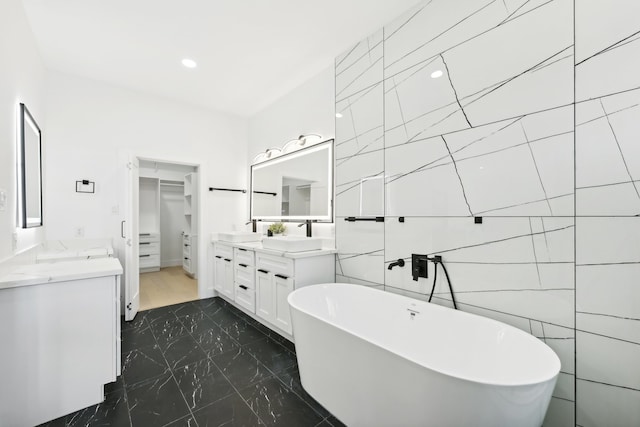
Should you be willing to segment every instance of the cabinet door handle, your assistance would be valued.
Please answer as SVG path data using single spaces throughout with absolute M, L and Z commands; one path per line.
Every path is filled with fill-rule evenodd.
M 275 274 L 274 276 L 282 279 L 288 279 L 289 277 L 279 274 Z
M 222 259 L 222 257 L 218 255 L 215 255 L 215 258 L 220 259 Z
M 242 248 L 238 248 L 239 251 L 245 251 L 246 253 L 247 249 Z
M 139 255 L 140 258 L 146 257 L 150 257 L 152 255 L 146 254 L 148 255 Z
M 126 221 L 122 220 L 124 221 L 121 221 L 121 236 L 122 238 L 126 238 L 125 236 L 124 225 Z
M 226 259 L 223 259 L 227 262 L 231 262 L 231 259 L 224 258 Z
M 184 244 L 185 247 L 188 247 L 190 245 L 188 244 Z
M 248 265 L 240 263 L 238 265 L 245 268 L 249 266 Z
M 139 236 L 149 236 L 152 234 L 150 233 L 139 233 Z
M 248 290 L 248 287 L 243 285 L 239 285 L 240 288 L 244 290 Z
M 139 245 L 149 245 L 152 243 L 150 242 L 139 242 Z
M 257 271 L 261 273 L 268 274 L 269 272 L 263 269 L 258 269 Z
M 189 260 L 189 258 L 188 257 L 184 257 L 185 260 Z

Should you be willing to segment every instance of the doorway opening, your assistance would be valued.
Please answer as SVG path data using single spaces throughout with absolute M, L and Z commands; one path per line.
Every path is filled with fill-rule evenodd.
M 179 164 L 155 160 L 139 159 L 139 189 L 138 193 L 139 207 L 139 259 L 140 311 L 181 303 L 198 299 L 197 254 L 198 243 L 198 166 Z

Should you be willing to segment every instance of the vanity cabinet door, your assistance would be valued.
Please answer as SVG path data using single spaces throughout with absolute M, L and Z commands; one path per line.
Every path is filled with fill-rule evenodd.
M 214 289 L 219 292 L 222 292 L 224 288 L 225 274 L 225 263 L 224 259 L 220 256 L 215 256 L 214 261 L 215 274 L 214 275 Z
M 231 299 L 233 300 L 235 294 L 234 283 L 233 260 L 224 257 L 224 277 L 223 288 L 222 292 Z
M 215 258 L 215 278 L 214 289 L 233 300 L 234 298 L 234 290 L 233 267 L 233 261 L 230 259 L 217 256 Z
M 260 317 L 274 324 L 275 317 L 274 304 L 274 278 L 273 274 L 266 271 L 258 269 L 256 272 L 256 314 Z
M 286 332 L 290 334 L 292 333 L 291 320 L 289 306 L 287 299 L 288 295 L 294 290 L 294 279 L 283 275 L 277 274 L 273 276 L 274 282 L 274 295 L 273 295 L 275 302 L 275 325 Z

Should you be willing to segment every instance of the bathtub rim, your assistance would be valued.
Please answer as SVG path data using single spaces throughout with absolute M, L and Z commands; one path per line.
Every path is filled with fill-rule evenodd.
M 545 343 L 538 338 L 518 328 L 503 322 L 483 316 L 472 313 L 456 310 L 455 311 L 461 315 L 474 318 L 479 318 L 490 323 L 498 324 L 513 330 L 518 334 L 524 334 L 525 339 L 530 341 L 536 345 L 543 345 L 551 356 L 550 360 L 558 369 L 551 369 L 556 374 L 545 376 L 541 376 L 539 380 L 535 381 L 507 382 L 480 380 L 450 372 L 445 370 L 427 366 L 411 357 L 400 353 L 399 352 L 381 345 L 377 340 L 371 340 L 357 334 L 339 325 L 334 322 L 320 317 L 306 310 L 299 309 L 299 306 L 292 304 L 292 299 L 295 298 L 294 294 L 299 291 L 303 291 L 307 288 L 347 286 L 368 289 L 364 292 L 383 292 L 392 296 L 392 298 L 400 298 L 433 305 L 436 310 L 455 310 L 448 307 L 435 304 L 402 295 L 396 294 L 373 288 L 361 285 L 337 282 L 329 283 L 315 284 L 296 289 L 288 295 L 287 300 L 291 311 L 294 309 L 317 320 L 328 324 L 342 331 L 372 344 L 381 349 L 389 352 L 399 357 L 430 371 L 463 381 L 490 386 L 505 387 L 521 387 L 532 386 L 546 383 L 550 381 L 556 381 L 561 371 L 561 363 L 557 354 Z M 295 341 L 295 322 L 293 325 L 293 335 Z

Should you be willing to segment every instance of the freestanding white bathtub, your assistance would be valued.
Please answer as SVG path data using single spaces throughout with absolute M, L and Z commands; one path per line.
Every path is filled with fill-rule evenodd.
M 540 340 L 514 327 L 486 318 L 363 286 L 346 284 L 324 284 L 299 288 L 288 296 L 292 316 L 293 330 L 302 385 L 305 390 L 347 426 L 444 426 L 505 427 L 526 426 L 539 427 L 543 422 L 560 368 L 560 361 L 554 352 Z

